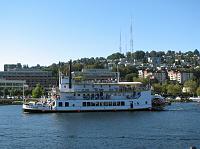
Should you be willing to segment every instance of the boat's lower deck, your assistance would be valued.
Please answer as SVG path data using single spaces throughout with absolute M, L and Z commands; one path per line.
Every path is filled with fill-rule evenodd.
M 87 112 L 118 112 L 122 111 L 120 112 L 125 111 L 149 111 L 153 109 L 149 108 L 145 108 L 143 109 L 112 109 L 96 110 L 48 110 L 32 109 L 23 109 L 24 112 L 29 113 L 72 113 Z

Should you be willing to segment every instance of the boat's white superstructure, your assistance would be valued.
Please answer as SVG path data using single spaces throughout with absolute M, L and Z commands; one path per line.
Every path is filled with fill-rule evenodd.
M 192 100 L 194 102 L 200 102 L 200 96 L 196 97 L 190 97 L 189 100 Z
M 104 70 L 92 69 L 94 70 L 84 70 L 81 72 L 75 72 L 71 73 L 71 67 L 69 76 L 65 76 L 60 73 L 59 82 L 59 94 L 54 90 L 52 93 L 52 98 L 45 102 L 33 103 L 29 103 L 23 104 L 23 110 L 26 112 L 72 112 L 95 111 L 119 111 L 140 110 L 151 109 L 152 107 L 151 92 L 149 88 L 144 86 L 139 82 L 119 82 L 119 74 L 115 72 L 112 72 Z

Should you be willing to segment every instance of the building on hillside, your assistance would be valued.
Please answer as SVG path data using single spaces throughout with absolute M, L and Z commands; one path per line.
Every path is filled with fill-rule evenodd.
M 159 57 L 148 57 L 148 63 L 153 65 L 153 67 L 155 67 L 160 66 L 161 62 L 161 58 Z
M 16 68 L 17 65 L 13 64 L 8 64 L 4 66 L 4 70 L 6 71 L 0 71 L 0 79 L 9 80 L 17 80 L 26 81 L 27 86 L 28 84 L 29 89 L 33 89 L 38 84 L 40 84 L 46 89 L 52 88 L 53 86 L 57 86 L 57 78 L 54 77 L 51 71 L 45 71 L 34 69 L 30 69 L 28 68 L 24 69 L 21 67 Z
M 157 71 L 150 70 L 144 69 L 146 70 L 138 70 L 138 76 L 141 78 L 148 78 L 149 77 L 151 79 L 155 79 L 160 83 L 164 83 L 167 79 L 167 75 L 166 71 L 162 70 L 155 70 Z
M 174 70 L 170 70 L 169 72 L 168 70 L 168 75 L 169 79 L 173 81 L 177 81 L 182 84 L 186 81 L 192 79 L 193 77 L 193 73 L 192 72 L 178 71 Z

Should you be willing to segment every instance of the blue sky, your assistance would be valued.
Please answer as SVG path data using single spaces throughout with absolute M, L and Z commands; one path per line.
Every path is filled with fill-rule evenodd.
M 35 64 L 48 65 L 62 61 L 67 61 L 70 59 L 75 59 L 85 57 L 94 57 L 101 56 L 105 57 L 115 52 L 119 52 L 119 35 L 121 29 L 122 35 L 122 50 L 124 53 L 130 50 L 130 35 L 129 31 L 130 29 L 131 15 L 133 22 L 133 46 L 134 50 L 138 50 L 151 51 L 149 50 L 164 51 L 170 50 L 181 51 L 200 49 L 200 0 L 0 0 L 0 50 L 1 54 L 0 63 L 0 70 L 3 70 L 3 64 L 8 63 L 14 63 L 21 62 L 22 64 L 37 65 Z

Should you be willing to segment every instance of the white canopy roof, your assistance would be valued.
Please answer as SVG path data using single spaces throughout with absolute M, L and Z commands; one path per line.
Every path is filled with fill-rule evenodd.
M 101 85 L 105 84 L 116 85 L 139 85 L 143 83 L 140 82 L 118 82 L 114 83 L 93 83 L 96 84 L 103 84 Z

